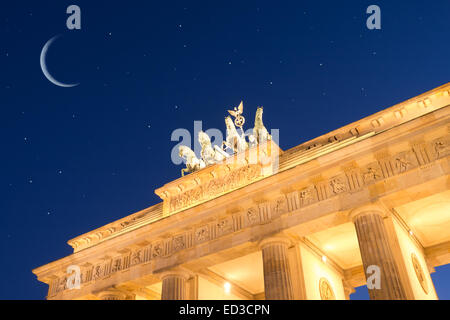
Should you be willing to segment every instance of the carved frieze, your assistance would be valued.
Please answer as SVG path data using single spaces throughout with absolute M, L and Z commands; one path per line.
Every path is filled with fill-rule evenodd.
M 381 179 L 383 179 L 383 174 L 380 166 L 377 162 L 373 162 L 365 167 L 362 171 L 362 175 L 364 183 L 364 184 L 368 185 Z
M 317 195 L 317 191 L 314 185 L 312 185 L 299 191 L 299 195 L 300 205 L 302 207 L 315 203 L 318 199 Z
M 393 157 L 392 160 L 394 163 L 395 172 L 398 174 L 405 172 L 414 168 L 418 166 L 418 162 L 417 159 L 412 151 L 406 151 L 398 154 Z
M 208 225 L 205 225 L 201 227 L 196 229 L 195 233 L 195 237 L 196 243 L 200 243 L 209 240 L 209 236 L 210 234 Z
M 216 197 L 224 193 L 229 192 L 237 188 L 245 185 L 257 179 L 261 176 L 261 165 L 249 165 L 243 166 L 233 171 L 228 172 L 227 174 L 223 176 L 215 177 L 205 184 L 198 186 L 169 198 L 169 212 L 174 212 Z
M 131 266 L 133 266 L 141 263 L 142 261 L 142 250 L 137 250 L 133 252 L 131 256 Z
M 450 155 L 450 136 L 445 136 L 447 137 L 442 137 L 434 140 L 431 144 L 431 149 L 432 149 L 436 159 L 442 158 Z
M 184 249 L 186 246 L 185 234 L 181 234 L 174 237 L 172 242 L 173 248 L 174 251 L 178 251 Z
M 348 191 L 348 187 L 345 175 L 344 174 L 340 174 L 340 175 L 334 177 L 330 179 L 330 186 L 332 190 L 335 195 Z
M 282 195 L 270 203 L 272 219 L 276 218 L 285 213 L 288 212 L 287 200 L 285 195 Z
M 220 219 L 216 226 L 217 228 L 217 235 L 220 236 L 230 233 L 233 229 L 232 220 L 231 218 L 223 218 L 225 219 Z
M 163 254 L 163 245 L 162 241 L 158 241 L 153 245 L 152 254 L 152 258 L 156 258 L 162 256 Z
M 257 207 L 252 207 L 248 209 L 247 208 L 245 215 L 246 224 L 247 226 L 251 226 L 257 224 L 259 221 L 259 211 Z
M 111 271 L 112 273 L 122 270 L 122 257 L 120 257 L 113 259 L 113 261 Z

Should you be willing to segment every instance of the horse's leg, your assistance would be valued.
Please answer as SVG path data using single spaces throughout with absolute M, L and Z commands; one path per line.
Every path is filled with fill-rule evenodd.
M 226 150 L 227 146 L 227 142 L 225 141 L 223 141 L 221 146 L 222 150 L 225 150 Z M 224 148 L 225 145 L 225 149 Z
M 229 145 L 228 142 L 224 141 L 223 141 L 222 143 L 222 148 L 225 152 L 225 150 L 228 150 L 226 149 L 231 147 Z M 223 148 L 224 147 L 225 145 L 225 148 Z

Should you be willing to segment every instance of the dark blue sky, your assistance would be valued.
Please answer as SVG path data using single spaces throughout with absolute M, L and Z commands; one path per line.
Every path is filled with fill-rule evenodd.
M 450 1 L 289 1 L 18 1 L 1 1 L 0 8 L 0 140 L 2 147 L 0 162 L 0 246 L 2 283 L 0 287 L 0 298 L 22 299 L 44 299 L 47 286 L 38 282 L 31 272 L 33 268 L 70 254 L 71 249 L 66 240 L 159 202 L 153 190 L 178 177 L 182 168 L 171 163 L 170 152 L 175 143 L 170 141 L 171 132 L 178 127 L 193 130 L 193 120 L 203 120 L 203 128 L 223 128 L 226 110 L 244 100 L 245 115 L 251 124 L 257 106 L 264 105 L 264 120 L 267 127 L 280 129 L 280 147 L 286 149 L 448 82 L 450 66 L 449 23 Z M 59 33 L 47 56 L 48 69 L 61 82 L 81 82 L 77 88 L 56 87 L 44 77 L 39 64 L 40 50 L 48 40 Z M 450 268 L 441 266 L 433 276 L 440 299 L 450 299 Z M 382 29 L 371 31 L 366 28 L 366 9 L 371 3 L 381 6 Z M 74 3 L 81 7 L 81 30 L 67 30 L 66 25 L 66 7 Z M 368 297 L 364 288 L 355 297 Z

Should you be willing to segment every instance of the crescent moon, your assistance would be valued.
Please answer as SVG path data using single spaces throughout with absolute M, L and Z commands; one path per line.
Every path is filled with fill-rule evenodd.
M 56 39 L 60 37 L 60 35 L 57 35 L 47 41 L 43 48 L 41 52 L 40 59 L 40 65 L 43 73 L 48 80 L 54 84 L 61 87 L 73 87 L 78 85 L 79 83 L 70 84 L 66 84 L 59 81 L 54 78 L 49 72 L 46 65 L 46 57 L 48 50 L 50 46 Z

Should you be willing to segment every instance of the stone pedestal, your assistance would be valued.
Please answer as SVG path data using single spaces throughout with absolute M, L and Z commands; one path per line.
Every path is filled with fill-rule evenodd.
M 267 300 L 294 300 L 291 275 L 288 260 L 288 254 L 289 240 L 282 238 L 269 238 L 261 241 L 260 248 L 262 249 L 263 265 L 264 276 L 265 298 Z
M 368 288 L 370 299 L 375 300 L 406 300 L 405 290 L 402 285 L 398 268 L 395 262 L 394 255 L 389 244 L 387 232 L 383 222 L 384 208 L 377 205 L 370 205 L 356 209 L 351 212 L 351 218 L 355 225 L 363 264 L 365 272 L 366 278 L 370 283 L 374 283 L 372 277 L 374 271 L 370 271 L 370 274 L 367 273 L 369 266 L 371 270 L 380 270 L 380 288 L 371 288 L 368 282 Z

